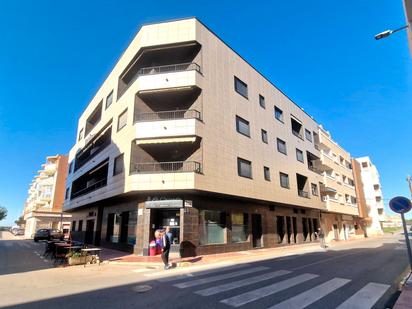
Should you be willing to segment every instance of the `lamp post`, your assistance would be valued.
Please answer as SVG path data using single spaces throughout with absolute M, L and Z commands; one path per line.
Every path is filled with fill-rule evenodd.
M 408 28 L 408 25 L 406 25 L 399 28 L 392 30 L 387 30 L 380 33 L 374 36 L 376 41 L 387 37 L 394 33 L 402 30 Z

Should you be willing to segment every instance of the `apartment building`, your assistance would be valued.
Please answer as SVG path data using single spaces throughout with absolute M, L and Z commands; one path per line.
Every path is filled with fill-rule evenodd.
M 43 228 L 68 229 L 70 224 L 70 215 L 62 213 L 62 209 L 64 200 L 65 189 L 65 185 L 67 173 L 68 157 L 63 155 L 57 155 L 55 156 L 48 156 L 45 163 L 41 167 L 32 181 L 28 191 L 28 197 L 26 201 L 23 213 L 25 224 L 25 237 L 32 237 L 37 230 Z
M 386 216 L 384 211 L 384 207 L 382 191 L 380 181 L 380 177 L 377 169 L 375 165 L 371 162 L 370 158 L 366 156 L 366 157 L 357 158 L 356 160 L 360 166 L 360 176 L 357 181 L 362 189 L 365 197 L 365 201 L 367 214 L 369 219 L 365 222 L 366 226 L 366 231 L 368 236 L 376 235 L 380 235 L 383 233 L 382 228 L 382 223 L 386 220 Z
M 342 184 L 325 178 L 330 169 L 325 150 L 338 148 L 323 129 L 304 111 L 197 19 L 190 18 L 143 26 L 122 55 L 79 119 L 76 141 L 69 155 L 69 171 L 64 209 L 72 214 L 72 236 L 88 242 L 146 255 L 155 230 L 168 225 L 172 228 L 176 245 L 183 243 L 200 254 L 268 247 L 316 241 L 315 231 L 321 226 L 321 217 L 326 220 L 325 226 L 332 228 L 335 222 L 341 230 L 351 226 L 353 216 L 357 215 L 354 189 L 351 183 L 350 168 L 339 161 L 331 164 L 342 176 Z M 341 197 L 327 191 L 334 187 Z M 350 160 L 347 153 L 343 151 L 344 160 Z M 341 199 L 336 205 L 332 198 Z M 340 154 L 340 148 L 333 153 Z

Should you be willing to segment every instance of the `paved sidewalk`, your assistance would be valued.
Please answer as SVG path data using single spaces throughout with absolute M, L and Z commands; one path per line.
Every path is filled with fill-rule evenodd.
M 347 241 L 332 242 L 327 249 L 320 248 L 319 243 L 311 243 L 295 245 L 283 246 L 275 248 L 269 248 L 255 249 L 244 251 L 229 252 L 225 253 L 206 255 L 201 255 L 189 258 L 180 258 L 178 253 L 170 254 L 170 258 L 169 262 L 176 266 L 180 267 L 196 265 L 209 264 L 224 262 L 229 260 L 234 261 L 262 260 L 267 259 L 285 257 L 293 255 L 302 254 L 313 252 L 322 252 L 326 250 L 334 250 L 349 244 L 361 243 L 370 238 L 364 238 L 360 239 L 355 239 Z M 114 264 L 149 266 L 160 267 L 163 265 L 160 255 L 156 256 L 140 256 L 103 248 L 101 258 L 105 263 Z
M 394 309 L 410 309 L 412 306 L 412 274 L 410 274 L 408 279 L 405 283 L 403 287 L 400 295 L 393 308 Z

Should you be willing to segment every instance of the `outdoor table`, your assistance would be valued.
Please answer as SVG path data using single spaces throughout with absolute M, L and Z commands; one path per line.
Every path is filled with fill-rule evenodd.
M 84 267 L 86 266 L 87 260 L 87 256 L 90 254 L 96 254 L 98 256 L 99 260 L 99 267 L 100 265 L 100 253 L 102 249 L 98 248 L 85 248 L 80 250 L 82 251 L 80 252 L 85 253 L 85 262 Z
M 66 243 L 56 243 L 54 245 L 55 247 L 55 251 L 54 256 L 55 260 L 59 259 L 61 260 L 65 260 L 66 256 L 66 254 L 74 250 L 80 250 L 84 247 L 80 246 L 74 246 L 70 244 Z

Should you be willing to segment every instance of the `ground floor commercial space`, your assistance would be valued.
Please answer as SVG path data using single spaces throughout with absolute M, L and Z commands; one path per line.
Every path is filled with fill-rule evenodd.
M 349 215 L 334 213 L 328 213 L 322 212 L 321 215 L 322 228 L 325 233 L 325 238 L 326 242 L 334 241 L 347 240 L 364 237 L 367 236 L 364 221 L 358 217 Z
M 42 229 L 57 229 L 61 230 L 66 233 L 69 231 L 70 225 L 70 221 L 71 215 L 57 212 L 34 211 L 24 214 L 25 226 L 25 232 L 24 236 L 27 238 L 32 238 L 37 230 Z
M 92 205 L 87 205 L 77 210 L 72 211 L 71 235 L 73 239 L 100 246 L 132 252 L 138 255 L 149 255 L 149 244 L 154 238 L 154 231 L 169 226 L 173 235 L 173 251 L 184 247 L 183 255 L 198 255 L 245 250 L 256 248 L 267 248 L 319 241 L 316 232 L 321 225 L 321 215 L 320 210 L 286 205 L 270 205 L 236 200 L 227 198 L 191 195 L 179 196 L 164 195 L 166 196 L 150 196 L 128 197 L 121 200 L 100 202 Z

